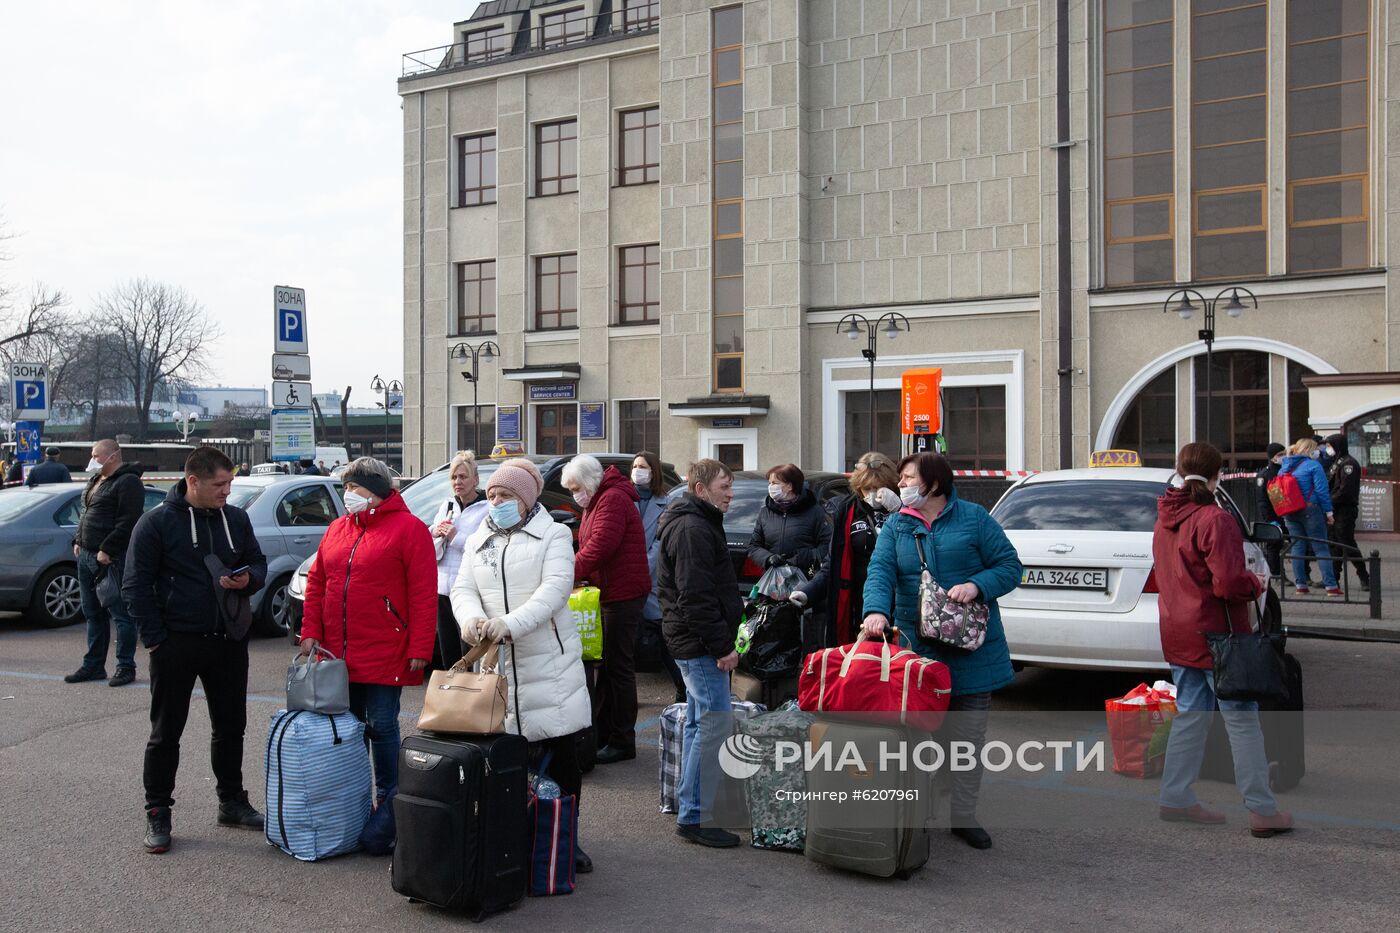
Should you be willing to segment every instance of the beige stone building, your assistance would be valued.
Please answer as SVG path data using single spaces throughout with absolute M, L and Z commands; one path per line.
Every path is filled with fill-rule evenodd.
M 1400 37 L 1400 0 L 745 0 L 493 0 L 453 27 L 450 45 L 406 56 L 400 86 L 405 128 L 405 451 L 408 468 L 433 468 L 456 448 L 514 434 L 533 452 L 659 449 L 677 465 L 711 455 L 751 469 L 790 460 L 813 469 L 844 469 L 870 442 L 867 328 L 846 334 L 853 312 L 882 333 L 873 342 L 877 447 L 898 450 L 898 376 L 909 367 L 942 367 L 944 434 L 960 468 L 1016 470 L 1083 464 L 1092 449 L 1128 445 L 1158 463 L 1205 428 L 1204 301 L 1242 285 L 1240 316 L 1221 298 L 1213 350 L 1211 435 L 1236 465 L 1254 465 L 1268 442 L 1347 425 L 1370 472 L 1389 477 L 1392 411 L 1399 408 L 1400 310 L 1387 219 L 1400 216 L 1400 175 L 1387 151 L 1387 120 L 1400 114 L 1387 78 Z M 1175 314 L 1178 288 L 1194 289 L 1192 321 Z

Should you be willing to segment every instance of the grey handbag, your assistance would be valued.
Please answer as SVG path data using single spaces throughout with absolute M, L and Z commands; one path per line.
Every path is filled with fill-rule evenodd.
M 315 658 L 296 655 L 288 669 L 286 693 L 288 710 L 303 710 L 326 714 L 345 713 L 349 708 L 349 682 L 347 664 L 319 645 L 314 652 Z

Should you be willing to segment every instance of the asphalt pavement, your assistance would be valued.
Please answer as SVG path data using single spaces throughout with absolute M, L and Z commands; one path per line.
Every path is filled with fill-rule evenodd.
M 1200 784 L 1201 798 L 1228 811 L 1229 825 L 1205 830 L 1156 820 L 1156 783 L 1102 774 L 1069 791 L 1120 819 L 1055 829 L 997 828 L 993 850 L 973 851 L 938 828 L 929 863 L 908 881 L 872 879 L 825 868 L 796 855 L 750 849 L 714 851 L 683 843 L 673 835 L 674 818 L 657 812 L 656 716 L 671 694 L 664 676 L 644 674 L 638 760 L 597 769 L 585 778 L 580 838 L 597 866 L 571 896 L 530 900 L 482 925 L 491 929 L 647 930 L 1052 929 L 1393 929 L 1400 914 L 1400 821 L 1385 813 L 1349 820 L 1328 807 L 1321 790 L 1338 782 L 1361 782 L 1385 794 L 1400 787 L 1393 761 L 1395 730 L 1380 739 L 1382 764 L 1335 751 L 1327 736 L 1311 734 L 1308 778 L 1280 801 L 1298 815 L 1299 828 L 1289 837 L 1253 839 L 1237 795 L 1226 784 Z M 218 827 L 207 756 L 208 718 L 197 700 L 185 737 L 174 818 L 174 849 L 161 857 L 143 853 L 140 769 L 149 720 L 144 650 L 138 654 L 139 681 L 127 688 L 61 683 L 84 651 L 82 626 L 53 631 L 29 628 L 15 616 L 0 616 L 0 893 L 0 930 L 260 930 L 461 929 L 467 920 L 407 901 L 390 890 L 388 861 L 355 854 L 316 864 L 299 863 L 266 844 L 260 834 Z M 1348 711 L 1389 725 L 1400 704 L 1400 645 L 1295 639 L 1291 648 L 1304 664 L 1309 709 Z M 1002 710 L 1102 710 L 1102 699 L 1122 694 L 1142 677 L 1028 670 L 995 700 Z M 262 746 L 270 716 L 279 707 L 290 649 L 283 640 L 254 642 L 244 774 L 255 803 L 262 805 Z M 1030 790 L 989 779 L 984 793 L 1016 799 Z M 405 690 L 406 729 L 416 715 L 422 690 Z

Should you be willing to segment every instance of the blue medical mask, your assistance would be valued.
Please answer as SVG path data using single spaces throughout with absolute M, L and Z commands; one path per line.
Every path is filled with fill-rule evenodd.
M 498 504 L 493 504 L 488 507 L 488 513 L 491 520 L 498 528 L 505 529 L 511 528 L 518 524 L 521 518 L 519 505 L 514 499 L 504 501 Z

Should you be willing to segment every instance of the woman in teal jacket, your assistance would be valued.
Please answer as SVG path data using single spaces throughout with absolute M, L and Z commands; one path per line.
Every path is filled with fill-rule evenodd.
M 944 456 L 923 452 L 906 458 L 899 464 L 901 497 L 905 508 L 887 521 L 873 553 L 863 594 L 865 633 L 878 636 L 892 620 L 920 654 L 943 662 L 951 671 L 953 696 L 943 733 L 946 740 L 972 742 L 977 748 L 978 763 L 976 769 L 952 773 L 951 831 L 976 849 L 990 848 L 992 839 L 977 823 L 975 813 L 981 778 L 981 756 L 992 692 L 1012 682 L 1014 674 L 996 600 L 1019 586 L 1023 570 L 1016 551 L 1000 527 L 983 507 L 957 498 L 952 470 Z M 919 637 L 919 591 L 921 567 L 916 538 L 920 538 L 932 577 L 958 602 L 985 601 L 989 607 L 989 622 L 984 644 L 970 652 Z

